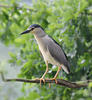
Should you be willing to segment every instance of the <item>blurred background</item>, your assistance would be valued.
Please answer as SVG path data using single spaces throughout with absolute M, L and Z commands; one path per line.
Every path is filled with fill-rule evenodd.
M 36 42 L 33 36 L 33 35 L 28 34 L 22 36 L 18 35 L 26 29 L 32 24 L 38 24 L 42 26 L 47 34 L 54 38 L 61 46 L 64 50 L 68 58 L 71 65 L 71 73 L 68 75 L 62 70 L 59 74 L 58 78 L 60 78 L 74 82 L 79 81 L 85 81 L 90 79 L 91 81 L 92 77 L 92 0 L 32 0 L 0 0 L 0 72 L 2 71 L 4 74 L 6 78 L 19 78 L 32 79 L 36 78 L 41 77 L 45 70 L 46 66 L 41 56 Z M 17 82 L 3 82 L 0 75 L 0 100 L 92 100 L 92 83 L 90 83 L 88 87 L 84 88 L 76 89 L 71 89 L 66 87 L 60 86 L 56 86 L 55 84 L 51 84 L 50 90 L 48 84 L 42 85 L 42 87 L 38 84 L 21 83 Z M 56 66 L 49 65 L 49 71 L 47 75 L 46 74 L 46 78 L 52 78 L 55 74 L 57 70 Z

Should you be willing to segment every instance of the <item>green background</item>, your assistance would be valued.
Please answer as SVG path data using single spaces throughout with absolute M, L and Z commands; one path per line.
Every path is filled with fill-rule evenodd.
M 71 65 L 71 72 L 68 76 L 65 72 L 61 71 L 59 74 L 58 78 L 60 78 L 74 82 L 77 81 L 92 79 L 92 0 L 38 0 L 28 1 L 28 4 L 21 2 L 23 1 L 7 0 L 9 1 L 4 0 L 0 0 L 0 42 L 7 46 L 7 47 L 12 46 L 15 48 L 15 52 L 8 52 L 9 56 L 10 54 L 10 58 L 8 61 L 9 64 L 12 64 L 12 67 L 15 66 L 15 69 L 20 66 L 20 71 L 17 75 L 18 78 L 21 78 L 32 79 L 41 77 L 45 70 L 46 66 L 42 58 L 38 49 L 38 47 L 33 35 L 29 34 L 21 36 L 19 34 L 25 30 L 32 24 L 38 24 L 42 26 L 47 34 L 54 38 L 62 47 L 68 57 L 69 61 Z M 76 89 L 71 89 L 66 87 L 58 86 L 54 84 L 51 84 L 51 88 L 49 88 L 48 84 L 42 85 L 41 89 L 39 84 L 29 84 L 25 83 L 27 84 L 20 84 L 22 85 L 21 89 L 22 95 L 15 100 L 92 100 L 92 83 L 90 83 L 88 87 L 84 88 Z M 50 65 L 49 66 L 49 71 L 47 75 L 46 74 L 46 78 L 52 78 L 55 74 L 57 70 L 57 67 Z M 2 64 L 0 69 L 3 70 Z M 5 100 L 10 100 L 6 98 Z

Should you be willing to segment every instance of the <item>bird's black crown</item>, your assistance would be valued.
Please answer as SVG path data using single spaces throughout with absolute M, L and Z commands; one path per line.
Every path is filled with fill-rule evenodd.
M 40 28 L 44 30 L 40 25 L 36 24 L 31 24 L 33 25 L 29 25 L 31 26 L 29 27 Z

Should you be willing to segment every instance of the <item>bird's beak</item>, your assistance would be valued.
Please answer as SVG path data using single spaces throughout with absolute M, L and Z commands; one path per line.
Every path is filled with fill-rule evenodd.
M 19 34 L 21 35 L 26 34 L 30 32 L 30 30 L 27 30 L 25 31 Z

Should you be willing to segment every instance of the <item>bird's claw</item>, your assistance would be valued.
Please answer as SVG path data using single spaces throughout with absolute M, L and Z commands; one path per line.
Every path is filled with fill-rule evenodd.
M 40 88 L 41 86 L 41 82 L 43 81 L 45 85 L 45 80 L 42 76 L 42 78 L 40 78 Z
M 56 78 L 50 78 L 52 79 L 47 78 L 47 79 L 44 80 L 54 80 L 57 85 L 58 82 Z M 49 88 L 51 88 L 51 83 L 49 83 Z
M 42 80 L 45 85 L 45 80 L 42 76 L 42 78 L 37 78 L 34 80 L 40 80 L 40 88 L 41 86 Z
M 56 85 L 58 83 L 56 78 L 52 78 L 51 80 L 55 80 Z

